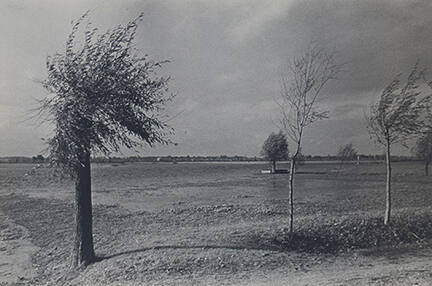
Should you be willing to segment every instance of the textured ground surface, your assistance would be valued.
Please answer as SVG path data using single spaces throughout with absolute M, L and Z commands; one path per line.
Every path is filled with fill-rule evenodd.
M 297 196 L 296 236 L 291 237 L 287 230 L 288 217 L 286 196 L 284 191 L 285 177 L 258 177 L 253 171 L 263 166 L 219 166 L 210 177 L 183 178 L 178 184 L 177 177 L 151 181 L 148 166 L 96 166 L 94 182 L 94 235 L 96 252 L 101 260 L 81 272 L 70 272 L 68 259 L 72 242 L 72 182 L 50 182 L 44 169 L 29 165 L 10 167 L 2 165 L 0 215 L 0 285 L 26 284 L 73 285 L 331 285 L 428 285 L 432 284 L 431 209 L 430 179 L 423 177 L 419 171 L 422 167 L 401 165 L 395 179 L 395 222 L 391 228 L 383 228 L 380 223 L 382 203 L 382 169 L 375 167 L 338 170 L 335 166 L 303 167 L 304 174 L 299 174 L 298 189 L 305 191 Z M 143 178 L 133 173 L 140 169 L 148 172 Z M 235 177 L 223 176 L 226 170 Z M 178 168 L 178 165 L 163 168 Z

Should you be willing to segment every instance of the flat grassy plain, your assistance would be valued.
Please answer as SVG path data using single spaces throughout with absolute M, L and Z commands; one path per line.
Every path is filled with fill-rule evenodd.
M 32 164 L 0 164 L 0 285 L 28 284 L 69 285 L 368 285 L 430 285 L 432 281 L 432 178 L 423 176 L 423 165 L 419 162 L 399 162 L 394 164 L 393 187 L 393 225 L 384 228 L 381 224 L 385 201 L 385 166 L 381 163 L 343 164 L 319 162 L 305 164 L 299 168 L 295 184 L 295 235 L 288 234 L 288 174 L 262 175 L 259 170 L 269 167 L 263 163 L 157 163 L 93 164 L 94 241 L 98 261 L 80 272 L 70 272 L 68 259 L 72 244 L 74 183 L 69 180 L 57 180 L 47 166 Z

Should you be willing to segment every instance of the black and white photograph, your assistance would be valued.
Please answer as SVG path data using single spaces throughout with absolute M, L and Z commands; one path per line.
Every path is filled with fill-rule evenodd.
M 291 286 L 432 285 L 432 63 L 432 1 L 423 0 L 0 0 L 0 285 L 182 285 Z

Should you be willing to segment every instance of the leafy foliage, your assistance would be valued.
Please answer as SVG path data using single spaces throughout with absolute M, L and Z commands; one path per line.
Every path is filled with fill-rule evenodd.
M 417 157 L 422 159 L 429 164 L 432 160 L 432 129 L 429 129 L 420 137 L 418 139 L 415 146 L 414 150 Z
M 417 63 L 410 73 L 405 83 L 402 82 L 399 75 L 394 79 L 386 87 L 381 94 L 378 102 L 370 107 L 370 114 L 367 118 L 367 127 L 372 137 L 380 144 L 385 146 L 389 143 L 399 142 L 404 143 L 408 138 L 408 136 L 418 133 L 424 127 L 420 117 L 425 109 L 427 97 L 419 98 L 422 93 L 419 82 L 424 76 L 424 72 L 418 68 Z
M 55 133 L 48 141 L 48 148 L 50 152 L 50 159 L 57 165 L 73 171 L 80 162 L 82 156 L 91 152 L 99 152 L 107 156 L 113 151 L 118 152 L 121 146 L 135 148 L 142 145 L 142 140 L 150 145 L 157 143 L 166 143 L 167 124 L 159 118 L 165 104 L 173 95 L 167 95 L 169 78 L 155 76 L 156 72 L 164 62 L 156 62 L 149 60 L 147 55 L 140 57 L 133 47 L 133 42 L 141 15 L 124 26 L 120 26 L 101 34 L 88 23 L 84 30 L 83 40 L 77 36 L 84 21 L 87 17 L 87 12 L 74 25 L 66 43 L 65 51 L 47 58 L 48 77 L 42 84 L 52 95 L 41 101 L 41 113 L 47 115 L 45 119 L 55 124 Z
M 357 156 L 357 152 L 354 147 L 352 143 L 350 143 L 340 147 L 337 153 L 337 156 L 343 160 L 351 160 L 356 158 Z
M 261 155 L 265 156 L 268 160 L 273 161 L 285 160 L 288 159 L 288 144 L 286 136 L 280 131 L 279 133 L 271 133 L 264 143 L 262 148 Z

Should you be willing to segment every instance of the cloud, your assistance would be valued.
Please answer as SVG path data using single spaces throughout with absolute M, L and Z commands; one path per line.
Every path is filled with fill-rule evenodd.
M 287 0 L 274 0 L 272 1 L 237 1 L 237 6 L 240 7 L 239 19 L 230 26 L 228 31 L 229 39 L 234 43 L 239 44 L 258 36 L 265 31 L 267 24 L 272 21 L 286 14 L 293 1 Z
M 174 139 L 179 145 L 145 150 L 146 154 L 188 153 L 239 154 L 257 155 L 261 145 L 270 132 L 278 130 L 274 123 L 279 115 L 274 99 L 279 97 L 281 70 L 288 60 L 299 54 L 312 42 L 336 52 L 336 58 L 345 65 L 345 71 L 324 89 L 320 108 L 330 110 L 330 119 L 319 123 L 306 132 L 305 152 L 334 153 L 336 147 L 350 140 L 367 152 L 372 152 L 373 148 L 362 119 L 362 109 L 370 104 L 394 75 L 410 68 L 418 58 L 425 67 L 432 66 L 432 28 L 432 2 L 424 0 L 413 1 L 337 0 L 287 0 L 179 1 L 175 0 L 121 1 L 8 1 L 0 1 L 0 31 L 3 37 L 0 46 L 0 110 L 22 106 L 21 113 L 29 109 L 34 102 L 30 99 L 43 97 L 47 94 L 34 79 L 43 79 L 46 75 L 45 64 L 46 56 L 64 50 L 64 43 L 71 27 L 70 21 L 81 16 L 86 10 L 90 10 L 92 22 L 103 30 L 128 21 L 143 11 L 145 16 L 138 30 L 135 47 L 155 60 L 170 59 L 170 63 L 162 67 L 161 74 L 172 76 L 171 91 L 178 94 L 167 110 L 173 118 L 170 123 L 177 131 Z M 16 154 L 21 149 L 25 155 L 33 155 L 39 151 L 40 137 L 46 137 L 46 130 L 30 128 L 19 121 L 19 117 L 7 112 L 2 117 L 9 125 L 3 124 L 0 148 Z

